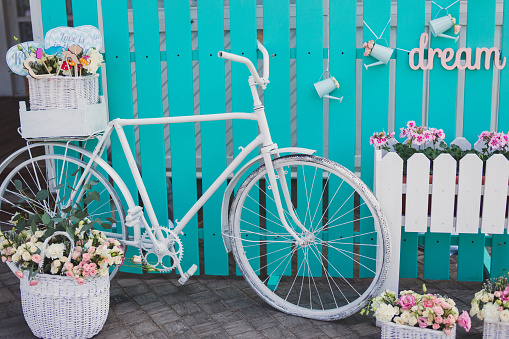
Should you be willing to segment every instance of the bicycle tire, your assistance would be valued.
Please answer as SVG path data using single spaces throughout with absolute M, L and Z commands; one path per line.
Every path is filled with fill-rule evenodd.
M 239 269 L 248 283 L 263 300 L 278 310 L 294 315 L 313 319 L 330 321 L 347 317 L 359 311 L 371 297 L 375 296 L 386 277 L 390 259 L 390 242 L 387 227 L 380 205 L 368 187 L 349 170 L 331 160 L 309 155 L 291 155 L 272 160 L 274 169 L 290 169 L 290 184 L 297 187 L 296 213 L 302 223 L 302 212 L 306 206 L 304 226 L 312 230 L 315 237 L 306 246 L 298 246 L 288 232 L 278 221 L 275 203 L 265 187 L 268 182 L 265 165 L 258 168 L 242 184 L 233 201 L 230 211 L 229 227 L 232 250 Z M 304 234 L 286 213 L 286 220 L 296 232 Z M 355 207 L 339 217 L 335 216 L 348 201 L 347 206 Z M 349 222 L 337 225 L 331 224 L 346 215 Z M 305 173 L 314 173 L 310 191 L 309 174 L 306 185 Z M 323 213 L 314 226 L 315 219 L 320 206 Z M 319 201 L 314 191 L 315 183 L 321 193 Z M 349 199 L 334 202 L 336 196 L 343 197 L 349 195 Z M 313 218 L 309 204 L 316 202 Z M 334 264 L 346 261 L 338 270 Z M 352 259 L 351 270 L 345 257 Z M 374 258 L 370 258 L 365 254 L 375 252 Z M 342 235 L 352 233 L 350 240 Z M 300 292 L 295 284 L 298 279 L 300 284 Z M 331 209 L 342 203 L 338 211 Z M 271 259 L 281 256 L 280 262 Z M 333 240 L 333 236 L 339 236 L 341 240 Z M 369 259 L 374 260 L 375 268 L 367 270 L 374 265 Z M 376 233 L 375 245 L 373 245 L 374 233 Z M 369 231 L 371 222 L 374 231 Z M 333 196 L 331 191 L 338 187 Z M 342 291 L 339 285 L 347 287 Z M 368 246 L 376 247 L 375 251 Z M 349 225 L 338 229 L 342 225 Z M 300 274 L 302 265 L 302 279 Z M 260 212 L 257 216 L 256 209 Z

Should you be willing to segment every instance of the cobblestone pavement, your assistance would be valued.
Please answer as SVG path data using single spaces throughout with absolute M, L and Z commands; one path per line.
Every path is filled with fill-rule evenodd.
M 224 277 L 208 276 L 192 277 L 186 285 L 180 286 L 175 275 L 151 274 L 138 275 L 120 272 L 111 283 L 110 312 L 104 328 L 95 338 L 267 338 L 380 338 L 380 329 L 375 326 L 374 318 L 357 314 L 341 321 L 327 322 L 315 321 L 284 314 L 274 309 L 261 300 L 241 277 Z M 22 314 L 18 278 L 8 270 L 6 265 L 0 263 L 0 338 L 33 338 Z M 468 305 L 475 291 L 481 289 L 481 283 L 446 281 L 426 281 L 419 279 L 401 279 L 401 288 L 420 291 L 425 282 L 429 292 L 453 296 L 460 310 L 468 310 Z M 466 333 L 462 328 L 458 329 L 458 338 L 482 338 L 482 323 L 475 318 L 470 333 Z

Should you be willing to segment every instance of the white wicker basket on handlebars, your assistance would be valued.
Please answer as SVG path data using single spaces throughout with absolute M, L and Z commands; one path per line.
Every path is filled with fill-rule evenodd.
M 417 327 L 413 326 L 405 325 L 399 325 L 395 323 L 391 322 L 381 322 L 382 329 L 381 338 L 384 339 L 403 339 L 401 338 L 410 339 L 452 339 L 456 338 L 456 326 L 452 329 L 450 335 L 445 334 L 443 331 Z
M 85 279 L 85 284 L 79 285 L 75 279 L 66 276 L 46 274 L 37 274 L 34 279 L 38 281 L 38 285 L 30 286 L 27 272 L 20 282 L 21 298 L 23 313 L 26 321 L 33 333 L 36 337 L 56 339 L 61 338 L 91 338 L 100 332 L 107 318 L 109 309 L 110 285 L 108 276 Z M 44 259 L 44 251 L 51 237 L 43 243 L 41 254 L 40 269 Z M 66 235 L 71 241 L 71 253 L 74 246 L 73 242 L 65 232 L 57 232 L 53 235 Z
M 28 76 L 29 90 L 30 110 L 67 109 L 71 109 L 82 108 L 88 105 L 92 105 L 98 103 L 98 98 L 99 86 L 98 82 L 99 74 L 74 77 L 68 76 L 50 76 L 38 79 Z

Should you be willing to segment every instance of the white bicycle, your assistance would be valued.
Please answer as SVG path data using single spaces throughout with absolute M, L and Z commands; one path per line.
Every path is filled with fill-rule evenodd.
M 179 236 L 189 221 L 227 178 L 235 172 L 224 194 L 222 210 L 222 235 L 227 250 L 233 252 L 238 267 L 247 281 L 262 299 L 277 309 L 290 314 L 321 320 L 333 320 L 343 318 L 360 310 L 368 299 L 374 296 L 385 279 L 390 257 L 389 235 L 379 203 L 365 184 L 351 172 L 333 161 L 312 155 L 315 151 L 298 147 L 280 148 L 272 141 L 263 106 L 258 95 L 257 86 L 267 87 L 269 71 L 268 53 L 259 41 L 257 46 L 263 53 L 264 76 L 260 77 L 248 58 L 220 51 L 218 57 L 247 65 L 250 72 L 249 82 L 254 102 L 254 111 L 250 113 L 234 113 L 141 119 L 116 119 L 110 122 L 103 134 L 94 136 L 98 141 L 94 151 L 90 152 L 74 143 L 53 140 L 31 143 L 9 156 L 0 166 L 0 172 L 8 173 L 0 188 L 0 223 L 5 224 L 17 212 L 32 214 L 42 209 L 52 216 L 65 215 L 69 206 L 79 205 L 94 219 L 108 220 L 101 226 L 108 227 L 107 236 L 120 239 L 124 247 L 131 246 L 139 248 L 144 260 L 152 264 L 162 273 L 176 269 L 181 276 L 180 282 L 184 284 L 197 268 L 194 264 L 187 272 L 181 268 L 183 249 Z M 204 122 L 229 119 L 243 119 L 257 122 L 260 133 L 238 155 L 173 228 L 161 227 L 155 213 L 123 130 L 125 126 Z M 115 129 L 136 184 L 146 215 L 135 203 L 125 183 L 112 167 L 101 157 Z M 262 166 L 253 171 L 238 188 L 230 207 L 230 199 L 239 180 L 258 161 L 264 162 Z M 239 164 L 255 149 L 260 146 L 262 151 L 238 170 Z M 16 186 L 21 184 L 28 188 L 23 191 L 28 193 L 21 199 Z M 46 197 L 35 196 L 42 188 L 50 193 Z M 123 201 L 128 208 L 128 214 L 124 214 Z M 92 185 L 95 193 L 89 194 Z

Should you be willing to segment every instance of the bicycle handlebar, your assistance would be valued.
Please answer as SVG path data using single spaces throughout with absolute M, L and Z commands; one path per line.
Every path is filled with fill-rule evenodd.
M 248 68 L 255 82 L 259 85 L 264 89 L 270 81 L 268 80 L 269 74 L 269 60 L 268 53 L 264 46 L 257 40 L 257 45 L 258 49 L 262 52 L 263 58 L 263 77 L 260 77 L 255 67 L 252 62 L 248 58 L 234 54 L 222 51 L 218 52 L 218 57 L 229 60 L 245 64 Z

